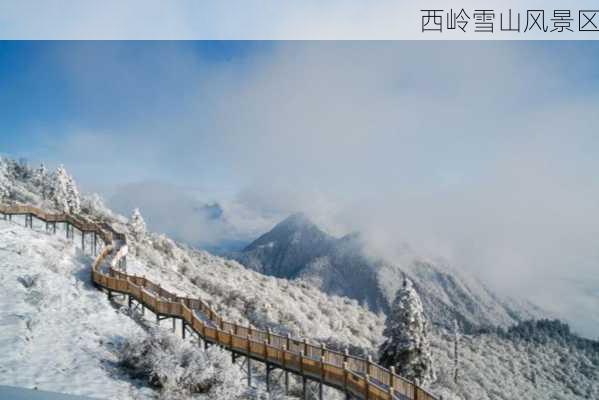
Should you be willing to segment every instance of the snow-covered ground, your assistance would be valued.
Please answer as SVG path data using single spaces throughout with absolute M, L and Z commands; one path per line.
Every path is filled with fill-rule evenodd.
M 105 295 L 92 286 L 90 278 L 90 258 L 85 256 L 61 235 L 53 236 L 0 220 L 0 384 L 105 398 L 125 399 L 132 395 L 141 395 L 144 389 L 139 389 L 124 377 L 120 369 L 116 366 L 118 350 L 125 338 L 143 334 L 143 330 L 131 318 L 120 312 L 110 304 Z

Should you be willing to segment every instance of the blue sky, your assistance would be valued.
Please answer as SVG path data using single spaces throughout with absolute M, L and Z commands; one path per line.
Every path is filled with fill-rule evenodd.
M 57 141 L 65 134 L 64 127 L 68 125 L 88 123 L 100 127 L 122 124 L 151 108 L 163 87 L 159 77 L 151 75 L 154 71 L 145 72 L 143 65 L 136 65 L 134 70 L 124 71 L 101 82 L 94 82 L 82 89 L 103 89 L 93 93 L 80 91 L 71 76 L 69 53 L 73 51 L 83 53 L 82 58 L 87 51 L 101 54 L 92 60 L 101 64 L 91 66 L 81 59 L 79 68 L 102 69 L 102 61 L 112 64 L 110 60 L 102 60 L 102 55 L 108 53 L 115 57 L 123 57 L 132 68 L 138 54 L 146 54 L 158 48 L 168 57 L 169 49 L 171 53 L 181 51 L 189 52 L 203 62 L 218 64 L 232 61 L 243 63 L 248 54 L 267 50 L 271 45 L 267 42 L 202 42 L 172 43 L 130 42 L 125 46 L 108 42 L 96 42 L 92 45 L 69 42 L 22 42 L 0 41 L 0 69 L 1 83 L 0 104 L 5 111 L 0 122 L 3 131 L 2 142 L 4 151 L 13 154 L 30 154 L 37 146 L 31 146 L 31 139 L 45 127 L 53 131 L 53 136 Z M 139 86 L 122 89 L 117 86 L 130 77 L 124 74 L 140 74 Z M 175 86 L 169 100 L 175 101 L 178 96 L 185 97 L 185 82 L 175 82 Z M 156 53 L 156 59 L 164 56 Z
M 400 242 L 408 242 L 421 254 L 447 257 L 453 264 L 482 276 L 490 285 L 509 293 L 530 293 L 540 304 L 581 323 L 576 327 L 587 332 L 599 332 L 599 320 L 587 317 L 596 304 L 599 220 L 599 138 L 597 44 L 569 42 L 552 43 L 480 42 L 457 43 L 367 42 L 0 42 L 0 153 L 54 166 L 62 162 L 86 191 L 98 191 L 117 209 L 127 214 L 132 206 L 140 206 L 154 229 L 167 231 L 191 242 L 214 243 L 230 239 L 248 240 L 291 212 L 304 211 L 333 234 L 357 230 L 365 232 L 375 250 L 393 258 Z M 165 219 L 164 205 L 183 198 L 191 209 L 195 202 L 222 202 L 232 228 L 189 219 L 183 211 L 175 221 Z
M 0 105 L 5 111 L 0 122 L 2 151 L 16 157 L 25 157 L 33 161 L 43 160 L 52 165 L 58 162 L 70 163 L 68 158 L 77 158 L 76 149 L 59 160 L 55 159 L 54 154 L 59 143 L 67 140 L 73 129 L 91 129 L 106 132 L 107 137 L 121 136 L 123 130 L 131 129 L 149 118 L 157 118 L 162 112 L 167 116 L 177 114 L 177 110 L 185 108 L 190 96 L 195 96 L 198 88 L 189 82 L 190 75 L 178 76 L 181 71 L 185 74 L 197 74 L 200 70 L 217 68 L 221 65 L 234 64 L 241 75 L 253 57 L 269 50 L 273 46 L 268 42 L 131 42 L 127 43 L 101 42 L 87 43 L 65 42 L 0 42 L 0 73 L 2 77 L 0 96 Z M 164 169 L 164 178 L 172 179 L 181 172 Z M 155 134 L 159 136 L 168 134 L 163 130 Z

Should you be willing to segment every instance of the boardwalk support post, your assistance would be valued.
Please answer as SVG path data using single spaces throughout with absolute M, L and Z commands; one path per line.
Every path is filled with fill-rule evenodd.
M 396 374 L 394 365 L 393 367 L 392 365 L 390 368 L 390 382 L 389 386 L 391 397 L 392 398 L 393 398 L 395 385 L 395 374 Z
M 324 343 L 323 346 L 323 355 L 321 355 L 320 366 L 320 372 L 319 393 L 319 400 L 323 400 L 323 385 L 325 370 L 325 362 L 324 347 Z
M 248 386 L 251 387 L 252 374 L 251 371 L 251 359 L 248 355 L 247 360 L 247 378 Z
M 346 361 L 345 360 L 343 364 L 344 384 L 345 392 L 346 396 L 346 400 L 349 400 L 351 396 L 348 388 L 348 383 L 349 373 L 348 362 Z
M 287 370 L 285 370 L 285 395 L 288 395 L 289 389 L 289 375 Z
M 307 379 L 306 377 L 302 375 L 302 398 L 303 400 L 307 400 Z
M 94 230 L 93 235 L 93 255 L 96 256 L 97 254 L 97 234 Z

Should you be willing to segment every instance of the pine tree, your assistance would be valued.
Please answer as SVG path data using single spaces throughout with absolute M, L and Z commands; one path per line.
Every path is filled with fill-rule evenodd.
M 7 199 L 10 195 L 10 182 L 8 177 L 8 173 L 7 166 L 3 159 L 0 159 L 0 201 Z
M 419 384 L 426 384 L 431 382 L 435 379 L 429 342 L 427 335 L 427 324 L 422 303 L 410 280 L 405 278 L 402 287 L 398 290 L 385 324 L 384 335 L 386 339 L 380 348 L 380 363 L 387 367 L 394 366 L 398 374 Z
M 68 213 L 67 188 L 67 183 L 68 177 L 64 168 L 61 164 L 56 170 L 53 175 L 51 191 L 51 197 L 56 207 L 59 211 L 64 213 Z
M 76 214 L 80 213 L 81 209 L 81 202 L 80 195 L 78 189 L 74 180 L 71 176 L 68 176 L 67 185 L 67 200 L 69 207 L 69 212 L 72 214 Z
M 50 198 L 53 200 L 56 207 L 59 211 L 66 213 L 71 213 L 75 214 L 80 212 L 80 197 L 75 182 L 68 174 L 62 165 L 56 169 L 53 175 Z
M 43 199 L 45 200 L 49 197 L 48 176 L 47 169 L 43 163 L 41 163 L 39 168 L 35 170 L 33 176 L 33 180 L 34 184 L 38 186 L 40 189 Z
M 135 208 L 129 221 L 128 227 L 130 231 L 134 237 L 138 241 L 142 239 L 146 232 L 146 225 L 144 220 L 139 209 Z

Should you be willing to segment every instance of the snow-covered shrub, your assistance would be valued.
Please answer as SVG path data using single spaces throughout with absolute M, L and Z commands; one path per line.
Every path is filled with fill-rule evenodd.
M 211 399 L 235 399 L 242 398 L 247 389 L 243 381 L 243 375 L 240 369 L 232 363 L 230 353 L 216 347 L 212 347 L 203 352 L 200 347 L 190 341 L 185 341 L 167 331 L 156 328 L 147 336 L 126 341 L 121 356 L 121 365 L 126 368 L 132 377 L 146 380 L 150 385 L 161 388 L 161 393 L 164 398 L 172 399 L 187 398 L 193 393 L 204 393 Z
M 421 384 L 426 384 L 433 381 L 435 377 L 431 352 L 428 337 L 427 324 L 422 303 L 410 280 L 405 277 L 403 286 L 398 291 L 385 325 L 383 334 L 386 338 L 380 349 L 380 363 L 386 367 L 394 366 L 400 375 Z

